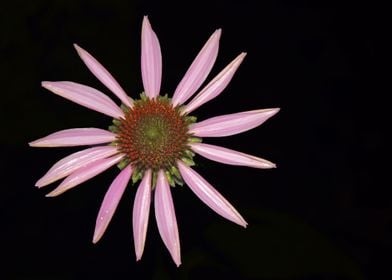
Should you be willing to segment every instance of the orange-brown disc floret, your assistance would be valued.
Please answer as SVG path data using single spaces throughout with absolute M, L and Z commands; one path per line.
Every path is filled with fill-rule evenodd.
M 125 111 L 125 119 L 120 119 L 117 125 L 117 144 L 120 151 L 126 154 L 127 158 L 132 165 L 140 170 L 151 169 L 155 171 L 162 169 L 166 169 L 175 164 L 176 160 L 181 158 L 187 149 L 188 131 L 188 125 L 185 117 L 181 115 L 179 109 L 172 106 L 168 98 L 149 99 L 148 98 L 135 101 L 132 107 Z

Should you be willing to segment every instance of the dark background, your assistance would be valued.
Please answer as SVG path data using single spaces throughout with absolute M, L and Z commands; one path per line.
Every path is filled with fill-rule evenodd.
M 0 13 L 1 118 L 2 122 L 1 157 L 0 251 L 3 260 L 0 264 L 0 279 L 205 279 L 211 277 L 242 279 L 391 279 L 388 267 L 391 263 L 391 198 L 388 194 L 387 165 L 383 164 L 386 142 L 383 130 L 389 127 L 383 89 L 379 87 L 377 35 L 380 31 L 379 11 L 369 5 L 324 1 L 186 1 L 180 2 L 156 1 L 14 1 L 2 2 Z M 260 127 L 240 135 L 206 141 L 260 156 L 277 163 L 277 170 L 261 170 L 223 165 L 197 157 L 197 170 L 227 198 L 247 219 L 249 227 L 245 230 L 221 218 L 204 205 L 185 187 L 173 190 L 182 248 L 182 266 L 176 268 L 159 236 L 152 210 L 144 255 L 140 262 L 135 262 L 131 224 L 134 187 L 128 188 L 103 239 L 96 246 L 91 243 L 97 211 L 107 189 L 117 172 L 115 167 L 57 198 L 44 198 L 56 183 L 39 191 L 33 185 L 55 161 L 79 149 L 34 149 L 28 147 L 27 142 L 61 129 L 88 126 L 107 128 L 111 119 L 60 98 L 39 87 L 42 80 L 70 80 L 90 85 L 111 95 L 86 68 L 72 47 L 74 41 L 89 51 L 110 70 L 130 96 L 136 97 L 142 89 L 140 69 L 140 30 L 143 15 L 148 15 L 161 43 L 163 55 L 163 90 L 170 94 L 203 44 L 216 28 L 223 28 L 219 55 L 210 79 L 243 50 L 249 54 L 224 94 L 194 112 L 201 119 L 222 114 L 259 108 L 282 107 L 281 112 Z

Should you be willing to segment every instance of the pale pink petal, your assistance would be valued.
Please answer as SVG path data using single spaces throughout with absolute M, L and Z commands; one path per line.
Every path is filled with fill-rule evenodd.
M 162 62 L 161 51 L 159 41 L 156 35 L 151 26 L 147 16 L 145 16 L 143 20 L 142 28 L 141 43 L 141 61 L 142 79 L 145 93 L 149 98 L 153 98 L 158 96 L 160 91 L 162 71 Z
M 48 197 L 52 197 L 57 196 L 70 189 L 94 177 L 99 174 L 121 161 L 124 156 L 123 154 L 119 154 L 110 158 L 102 159 L 96 161 L 79 169 L 70 175 L 55 189 L 51 192 L 46 195 Z
M 112 218 L 115 211 L 122 196 L 129 181 L 132 174 L 132 168 L 129 164 L 126 168 L 124 168 L 111 184 L 105 196 L 98 214 L 96 221 L 95 231 L 94 232 L 93 243 L 96 243 L 100 240 Z
M 134 243 L 136 256 L 136 260 L 140 260 L 143 254 L 146 236 L 149 216 L 151 196 L 151 169 L 145 172 L 142 181 L 139 186 L 136 193 L 135 198 L 133 209 L 133 225 Z
M 66 81 L 54 82 L 42 81 L 42 86 L 56 94 L 74 102 L 88 108 L 104 114 L 114 118 L 123 118 L 124 114 L 122 110 L 107 96 L 101 92 L 91 87 L 84 85 L 72 82 Z
M 227 86 L 246 55 L 246 53 L 241 53 L 214 78 L 208 85 L 204 87 L 190 103 L 185 106 L 184 112 L 189 113 L 191 112 L 205 103 L 211 100 L 220 94 Z
M 165 245 L 169 251 L 173 259 L 177 266 L 181 265 L 180 244 L 178 229 L 174 207 L 169 185 L 167 181 L 166 177 L 163 171 L 161 170 L 158 175 L 157 183 L 155 191 L 155 214 L 159 232 L 163 241 Z
M 62 159 L 52 166 L 48 172 L 40 179 L 34 184 L 38 187 L 42 187 L 52 183 L 69 175 L 75 171 L 91 163 L 101 159 L 106 158 L 118 153 L 118 148 L 111 146 L 100 146 L 86 149 L 72 154 Z
M 260 125 L 279 111 L 279 108 L 275 108 L 271 109 L 265 109 L 249 111 L 219 116 L 208 119 L 191 125 L 190 128 L 189 133 L 193 134 L 198 137 L 217 137 L 228 136 L 238 134 L 247 131 L 256 127 Z
M 74 46 L 78 53 L 80 57 L 92 73 L 110 90 L 126 105 L 131 108 L 132 100 L 125 92 L 119 84 L 105 67 L 100 63 L 89 53 L 85 50 L 80 47 L 75 43 Z
M 194 60 L 181 81 L 177 87 L 174 93 L 172 101 L 173 106 L 180 105 L 187 101 L 199 88 L 205 80 L 210 72 L 214 64 L 217 57 L 219 46 L 219 41 L 221 33 L 221 29 L 217 29 L 210 37 Z
M 277 166 L 271 162 L 264 159 L 243 153 L 233 150 L 225 148 L 218 146 L 201 143 L 192 143 L 190 145 L 192 150 L 200 155 L 212 160 L 226 164 L 234 165 L 245 166 L 263 169 L 270 168 L 274 168 Z
M 186 183 L 190 188 L 199 198 L 201 200 L 213 210 L 220 215 L 227 219 L 244 227 L 246 227 L 247 223 L 232 205 L 214 188 L 203 178 L 196 172 L 191 168 L 185 164 L 181 161 L 177 161 L 178 167 L 182 177 Z
M 29 143 L 30 146 L 35 147 L 54 147 L 75 146 L 90 145 L 101 144 L 111 142 L 116 139 L 116 135 L 106 130 L 95 128 L 76 128 L 72 129 L 68 129 L 59 131 L 51 134 L 47 136 L 36 140 Z

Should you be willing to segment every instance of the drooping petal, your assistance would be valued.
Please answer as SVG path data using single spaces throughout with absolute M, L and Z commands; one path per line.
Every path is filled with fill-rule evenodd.
M 214 188 L 203 178 L 196 172 L 191 168 L 185 164 L 181 161 L 177 161 L 178 166 L 182 177 L 186 183 L 190 188 L 199 198 L 201 200 L 213 210 L 220 215 L 227 219 L 244 227 L 246 227 L 247 223 L 232 205 Z
M 89 164 L 101 159 L 106 158 L 118 153 L 117 148 L 112 146 L 100 146 L 86 149 L 72 154 L 62 159 L 52 166 L 48 172 L 40 179 L 34 184 L 38 187 L 42 187 L 52 183 L 69 175 L 79 169 Z
M 94 177 L 99 174 L 121 161 L 124 156 L 123 153 L 109 158 L 101 159 L 96 161 L 79 169 L 70 175 L 55 189 L 51 192 L 46 195 L 48 197 L 52 197 L 57 196 L 70 189 Z
M 177 266 L 181 265 L 180 243 L 177 223 L 174 206 L 170 190 L 170 187 L 168 183 L 165 175 L 163 171 L 161 170 L 158 175 L 157 183 L 155 191 L 155 196 L 154 200 L 155 204 L 155 214 L 159 232 L 163 241 L 165 245 L 169 251 L 173 259 Z
M 275 168 L 277 166 L 271 162 L 264 159 L 233 150 L 213 145 L 201 143 L 192 143 L 190 145 L 193 151 L 211 160 L 219 162 L 226 164 L 234 165 L 245 166 L 263 169 L 271 168 Z
M 147 16 L 145 16 L 143 20 L 142 26 L 141 45 L 141 63 L 142 79 L 145 93 L 149 98 L 153 98 L 158 96 L 160 91 L 162 71 L 162 62 L 161 51 L 159 41 L 155 33 L 152 28 Z
M 73 82 L 65 81 L 53 82 L 45 81 L 42 82 L 42 86 L 47 89 L 56 94 L 83 106 L 114 118 L 123 118 L 124 114 L 122 110 L 107 96 L 103 93 L 91 87 Z
M 111 184 L 105 196 L 98 214 L 96 221 L 95 231 L 94 232 L 93 243 L 96 243 L 100 240 L 112 218 L 115 211 L 122 196 L 129 181 L 132 174 L 132 168 L 129 164 L 126 168 L 124 168 Z
M 205 103 L 211 100 L 220 94 L 224 90 L 231 80 L 235 73 L 238 68 L 242 62 L 246 55 L 246 53 L 241 53 L 214 78 L 208 85 L 204 87 L 190 103 L 185 106 L 184 112 L 189 113 L 191 112 Z
M 85 50 L 76 44 L 73 44 L 78 54 L 83 61 L 91 72 L 110 90 L 126 105 L 131 108 L 132 99 L 127 95 L 123 89 L 106 68 L 100 63 L 89 53 Z
M 136 193 L 135 198 L 133 209 L 133 226 L 134 242 L 136 257 L 137 261 L 141 259 L 144 249 L 148 223 L 149 217 L 150 206 L 151 196 L 151 170 L 145 171 L 145 173 L 141 183 L 138 188 Z
M 217 57 L 219 46 L 219 41 L 221 33 L 221 29 L 217 29 L 210 37 L 194 60 L 176 89 L 172 100 L 173 106 L 180 105 L 187 101 L 199 88 L 205 80 L 210 72 L 214 64 Z
M 75 128 L 73 129 L 68 129 L 59 131 L 51 134 L 47 136 L 36 140 L 29 143 L 30 147 L 56 147 L 75 146 L 90 145 L 101 144 L 111 142 L 116 139 L 116 135 L 106 130 L 95 128 Z
M 231 114 L 223 115 L 211 118 L 191 125 L 189 132 L 199 137 L 217 137 L 228 136 L 238 134 L 247 131 L 256 127 L 260 125 L 279 111 L 279 108 L 274 108 L 272 109 L 265 109 L 249 111 Z

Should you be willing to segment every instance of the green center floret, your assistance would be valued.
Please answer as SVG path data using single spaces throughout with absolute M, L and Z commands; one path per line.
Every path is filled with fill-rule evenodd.
M 162 148 L 168 144 L 168 136 L 170 132 L 169 127 L 165 120 L 163 120 L 158 116 L 154 116 L 147 118 L 141 122 L 140 127 L 140 136 L 139 134 L 140 139 L 146 147 L 157 150 Z

